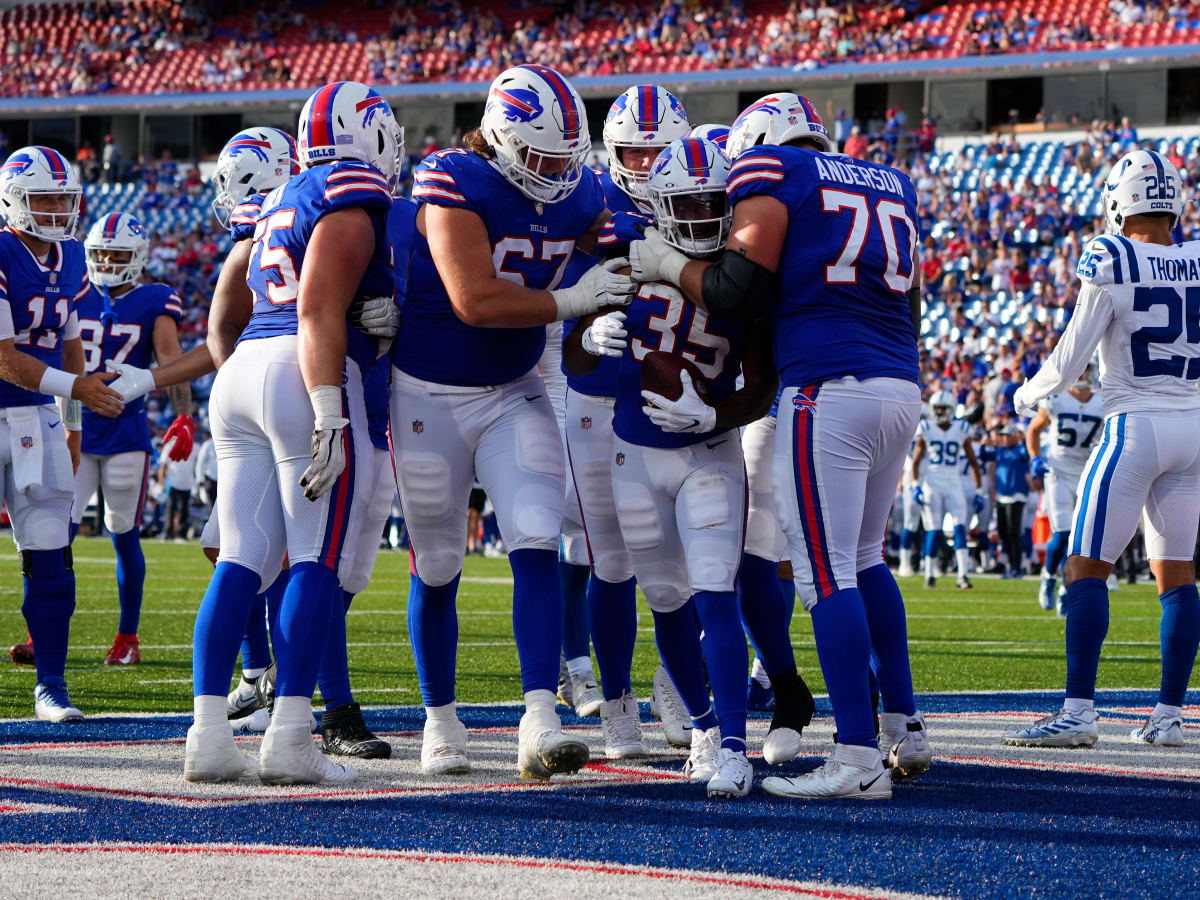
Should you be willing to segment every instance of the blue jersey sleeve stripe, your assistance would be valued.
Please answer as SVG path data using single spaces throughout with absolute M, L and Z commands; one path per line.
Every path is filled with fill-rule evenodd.
M 415 175 L 415 181 L 419 183 L 429 181 L 442 182 L 456 186 L 456 181 L 450 173 L 430 170 L 418 170 Z
M 363 182 L 355 182 L 342 184 L 325 190 L 324 196 L 327 200 L 350 193 L 359 193 L 374 200 L 385 196 L 390 202 L 391 196 L 388 191 L 374 184 Z
M 1120 284 L 1124 282 L 1123 273 L 1123 269 L 1120 259 L 1120 251 L 1117 246 L 1108 237 L 1099 237 L 1095 240 L 1104 247 L 1108 252 L 1112 260 L 1113 279 L 1113 283 Z
M 1126 257 L 1128 264 L 1130 279 L 1131 283 L 1136 283 L 1140 282 L 1140 269 L 1135 248 L 1128 238 L 1122 235 L 1113 235 L 1126 249 Z
M 326 184 L 351 180 L 361 180 L 374 181 L 386 187 L 387 181 L 383 176 L 378 174 L 372 170 L 358 168 L 331 173 L 326 180 Z
M 736 190 L 751 182 L 758 182 L 777 183 L 783 181 L 783 173 L 748 173 L 729 180 L 726 187 L 727 193 L 731 194 Z
M 779 168 L 783 168 L 783 162 L 777 158 L 767 156 L 756 155 L 746 158 L 739 158 L 731 167 L 731 172 L 744 168 L 756 165 L 768 166 Z

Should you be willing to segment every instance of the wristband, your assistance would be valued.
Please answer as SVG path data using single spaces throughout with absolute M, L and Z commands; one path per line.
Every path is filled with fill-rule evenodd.
M 53 367 L 47 367 L 42 376 L 39 387 L 39 393 L 48 394 L 70 399 L 72 394 L 73 388 L 78 376 Z
M 65 398 L 60 398 L 58 402 L 60 414 L 65 430 L 72 432 L 82 431 L 82 401 Z
M 342 392 L 340 387 L 331 385 L 318 385 L 308 391 L 314 414 L 316 430 L 322 430 L 330 420 L 344 421 L 343 410 Z

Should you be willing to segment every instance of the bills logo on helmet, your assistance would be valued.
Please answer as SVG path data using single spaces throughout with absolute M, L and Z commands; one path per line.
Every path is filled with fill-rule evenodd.
M 16 175 L 22 174 L 32 166 L 34 161 L 30 155 L 25 153 L 17 153 L 10 157 L 0 168 L 0 177 L 10 178 Z
M 622 93 L 616 98 L 611 106 L 608 114 L 608 118 L 612 118 L 625 110 L 628 103 L 628 98 L 626 94 Z
M 735 129 L 751 114 L 760 110 L 767 110 L 774 113 L 780 112 L 779 102 L 779 98 L 773 96 L 769 96 L 761 99 L 741 112 L 734 122 L 732 127 Z
M 271 146 L 269 142 L 247 137 L 235 139 L 228 144 L 226 148 L 230 156 L 236 156 L 242 153 L 249 153 L 255 156 L 264 163 L 270 161 L 267 152 Z
M 364 100 L 360 101 L 356 104 L 356 112 L 365 112 L 362 124 L 364 128 L 368 126 L 378 112 L 380 108 L 385 102 L 382 97 L 372 92 Z
M 496 89 L 491 96 L 501 105 L 506 119 L 512 122 L 529 122 L 542 114 L 543 110 L 536 93 L 530 90 L 518 88 Z
M 684 108 L 680 100 L 673 94 L 667 92 L 668 101 L 671 108 L 678 116 L 681 120 L 687 121 L 687 116 Z

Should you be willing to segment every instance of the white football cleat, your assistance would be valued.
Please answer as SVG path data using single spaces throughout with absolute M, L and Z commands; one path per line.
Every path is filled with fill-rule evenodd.
M 1134 730 L 1130 734 L 1131 740 L 1136 743 L 1162 746 L 1179 747 L 1185 744 L 1182 728 L 1182 719 L 1178 717 L 1161 716 L 1157 717 L 1152 715 L 1144 725 Z
M 254 681 L 248 681 L 243 675 L 239 680 L 237 687 L 226 696 L 226 710 L 229 720 L 239 719 L 250 715 L 261 707 Z
M 879 744 L 884 763 L 891 768 L 893 780 L 915 776 L 929 770 L 932 756 L 928 741 L 928 734 L 923 717 L 918 710 L 912 717 L 895 713 L 882 713 L 879 718 L 880 725 Z
M 780 727 L 772 730 L 768 733 L 763 745 L 763 756 L 768 765 L 781 765 L 796 758 L 800 753 L 802 746 L 800 733 L 791 728 Z
M 565 705 L 569 707 L 573 707 L 572 683 L 567 667 L 565 657 L 560 654 L 560 667 L 557 690 L 557 700 Z
M 1067 595 L 1065 584 L 1059 587 L 1055 600 L 1055 609 L 1057 617 L 1065 617 L 1066 614 L 1063 605 Z
M 1119 591 L 1119 582 L 1114 569 L 1109 575 L 1106 580 L 1106 586 L 1109 593 Z
M 664 666 L 659 664 L 653 679 L 653 691 L 650 704 L 652 714 L 662 721 L 664 734 L 667 743 L 673 747 L 688 748 L 692 747 L 692 723 L 691 716 Z
M 262 706 L 248 715 L 235 719 L 230 719 L 229 723 L 232 728 L 233 733 L 265 733 L 271 722 L 270 712 Z
M 561 721 L 552 708 L 538 708 L 527 711 L 520 720 L 519 733 L 518 768 L 522 779 L 546 781 L 554 774 L 574 774 L 589 761 L 589 750 L 585 743 L 562 732 Z
M 890 799 L 892 795 L 892 782 L 889 770 L 884 767 L 877 748 L 837 744 L 828 760 L 817 769 L 802 776 L 792 777 L 773 776 L 764 779 L 762 786 L 766 793 L 779 797 L 809 799 L 843 798 L 870 799 Z
M 428 717 L 424 727 L 421 752 L 421 769 L 424 774 L 432 776 L 465 774 L 471 772 L 471 763 L 467 751 L 468 734 L 466 728 L 456 717 L 452 722 L 436 721 Z
M 227 723 L 219 722 L 201 727 L 194 724 L 188 730 L 185 745 L 184 778 L 190 782 L 218 783 L 235 781 L 254 771 L 254 762 L 238 749 L 233 739 L 233 732 Z
M 916 573 L 912 561 L 911 554 L 906 551 L 902 551 L 899 558 L 898 577 L 913 577 Z
M 631 691 L 619 698 L 609 701 L 603 701 L 600 708 L 606 755 L 609 759 L 621 759 L 647 756 L 643 741 L 639 709 L 636 697 Z
M 698 728 L 692 729 L 690 755 L 683 768 L 683 774 L 693 781 L 708 781 L 717 773 L 717 754 L 722 740 L 719 727 L 715 726 L 706 731 Z
M 719 797 L 738 798 L 749 794 L 753 784 L 753 768 L 747 757 L 745 752 L 723 748 L 718 750 L 716 757 L 716 771 L 707 784 L 707 794 L 709 798 Z
M 1057 583 L 1057 579 L 1053 576 L 1043 574 L 1041 578 L 1038 597 L 1039 606 L 1044 610 L 1049 611 L 1055 608 L 1055 592 Z
M 359 772 L 353 767 L 332 762 L 320 752 L 310 730 L 303 724 L 293 724 L 281 725 L 274 721 L 265 734 L 260 748 L 258 773 L 262 783 L 270 785 L 321 784 L 343 784 L 353 781 Z
M 72 704 L 63 677 L 47 676 L 44 681 L 38 683 L 35 687 L 34 695 L 35 703 L 35 715 L 36 719 L 58 723 L 75 723 L 84 721 L 83 713 Z
M 592 673 L 581 676 L 569 676 L 573 710 L 576 715 L 583 717 L 594 717 L 600 715 L 601 706 L 603 702 L 603 695 Z
M 1012 746 L 1077 747 L 1090 747 L 1097 743 L 1099 736 L 1096 724 L 1097 714 L 1094 709 L 1085 709 L 1075 712 L 1069 712 L 1064 708 L 1056 713 L 1041 719 L 1032 726 L 1007 732 L 1004 736 L 1004 744 Z

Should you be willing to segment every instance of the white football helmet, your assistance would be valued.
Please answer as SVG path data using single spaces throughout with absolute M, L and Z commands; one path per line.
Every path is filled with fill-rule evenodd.
M 215 195 L 212 205 L 213 213 L 222 227 L 227 229 L 232 209 L 245 199 L 255 193 L 265 193 L 285 182 L 300 171 L 296 141 L 288 134 L 280 129 L 271 127 L 254 127 L 241 131 L 229 140 L 220 152 L 212 178 Z
M 372 88 L 358 82 L 346 81 L 328 84 L 317 90 L 306 102 L 300 114 L 298 149 L 300 163 L 305 169 L 334 160 L 358 160 L 373 166 L 386 178 L 393 194 L 398 193 L 404 150 L 404 131 L 396 120 L 389 104 Z
M 1177 223 L 1184 207 L 1182 182 L 1178 170 L 1166 157 L 1154 151 L 1135 150 L 1126 154 L 1114 165 L 1105 180 L 1102 197 L 1108 233 L 1121 234 L 1126 216 L 1164 211 L 1170 215 L 1172 229 Z
M 730 131 L 730 126 L 716 123 L 708 123 L 692 127 L 687 136 L 706 139 L 716 144 L 722 151 L 726 153 L 727 142 Z
M 31 146 L 15 150 L 0 167 L 0 214 L 11 228 L 46 242 L 60 242 L 74 237 L 79 213 L 82 190 L 74 168 L 60 152 L 44 146 Z M 66 198 L 61 210 L 42 212 L 50 197 Z M 35 202 L 36 210 L 31 207 L 30 199 L 35 197 L 42 198 Z
M 748 147 L 763 145 L 780 145 L 799 138 L 808 138 L 817 142 L 826 153 L 833 149 L 833 144 L 821 119 L 808 99 L 792 93 L 781 92 L 767 95 L 754 102 L 740 113 L 731 127 L 726 146 L 728 157 L 733 160 Z
M 938 424 L 948 424 L 953 420 L 957 402 L 956 398 L 949 391 L 941 390 L 934 393 L 930 399 L 929 404 L 933 419 Z
M 1089 361 L 1084 370 L 1072 385 L 1076 390 L 1094 389 L 1095 385 L 1096 371 L 1095 363 Z
M 513 67 L 502 72 L 491 84 L 481 126 L 482 135 L 495 152 L 495 163 L 510 182 L 527 197 L 536 202 L 557 203 L 572 193 L 582 177 L 586 157 L 590 150 L 590 137 L 584 104 L 574 87 L 558 72 L 548 67 L 530 64 Z
M 657 85 L 640 84 L 629 88 L 616 99 L 608 111 L 603 128 L 603 141 L 609 157 L 609 170 L 614 184 L 632 198 L 645 202 L 650 199 L 647 186 L 650 166 L 644 172 L 627 167 L 622 156 L 623 149 L 652 148 L 655 152 L 652 162 L 659 152 L 673 141 L 686 135 L 690 127 L 683 106 L 675 96 Z
M 150 242 L 146 229 L 129 213 L 111 213 L 97 220 L 88 231 L 84 241 L 89 280 L 97 286 L 113 287 L 129 283 L 135 283 L 140 277 L 148 260 Z M 127 262 L 101 261 L 100 256 L 102 251 L 127 251 L 129 255 Z
M 712 253 L 722 248 L 728 238 L 732 215 L 725 190 L 730 164 L 727 158 L 715 143 L 699 138 L 686 137 L 675 140 L 659 154 L 651 170 L 648 186 L 658 228 L 665 241 L 688 255 L 699 256 Z

